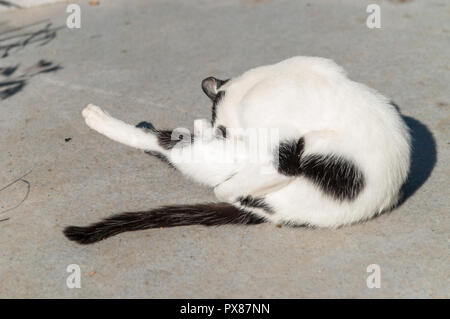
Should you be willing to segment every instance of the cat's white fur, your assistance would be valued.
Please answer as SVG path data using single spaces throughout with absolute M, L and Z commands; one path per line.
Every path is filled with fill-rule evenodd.
M 227 163 L 220 159 L 202 162 L 174 161 L 177 168 L 186 175 L 197 181 L 213 187 L 217 198 L 239 207 L 238 197 L 248 195 L 261 197 L 276 213 L 268 214 L 261 209 L 254 207 L 253 212 L 277 223 L 307 224 L 322 227 L 336 227 L 367 219 L 395 205 L 398 199 L 400 189 L 408 176 L 410 160 L 410 134 L 400 115 L 384 96 L 365 86 L 348 79 L 344 70 L 331 60 L 314 57 L 294 57 L 275 64 L 252 69 L 224 84 L 220 89 L 227 92 L 218 106 L 215 127 L 222 125 L 228 128 L 277 128 L 281 140 L 288 138 L 297 139 L 303 137 L 305 142 L 304 154 L 337 154 L 353 161 L 363 173 L 366 185 L 355 199 L 348 201 L 339 201 L 323 192 L 311 181 L 301 176 L 292 177 L 279 174 L 273 164 L 270 152 L 257 163 L 249 161 L 245 146 L 236 160 Z M 172 160 L 182 148 L 167 150 L 160 146 L 155 135 L 113 118 L 98 107 L 90 104 L 82 112 L 89 127 L 118 142 L 143 150 L 159 152 Z M 215 138 L 203 140 L 195 140 L 193 144 L 187 146 L 193 155 L 221 154 L 233 138 L 232 134 L 225 139 Z M 261 166 L 265 166 L 265 171 L 261 174 Z M 237 143 L 246 143 L 239 139 Z

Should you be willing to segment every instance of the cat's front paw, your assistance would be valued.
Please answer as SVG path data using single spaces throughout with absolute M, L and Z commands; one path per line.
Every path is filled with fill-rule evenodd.
M 99 107 L 93 104 L 89 104 L 83 109 L 82 114 L 83 118 L 84 117 L 86 123 L 90 128 L 98 131 L 100 130 L 102 126 L 106 125 L 108 121 L 111 117 Z

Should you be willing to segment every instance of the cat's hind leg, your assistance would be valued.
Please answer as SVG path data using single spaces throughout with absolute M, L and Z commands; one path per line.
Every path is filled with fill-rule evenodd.
M 120 143 L 139 149 L 143 150 L 149 153 L 158 154 L 183 173 L 188 176 L 199 182 L 209 186 L 215 186 L 239 170 L 245 157 L 238 160 L 233 158 L 229 160 L 224 160 L 227 154 L 235 154 L 231 151 L 236 147 L 233 143 L 227 143 L 225 139 L 211 138 L 213 139 L 199 139 L 191 140 L 181 139 L 182 143 L 179 144 L 181 138 L 176 138 L 178 135 L 177 130 L 171 131 L 162 131 L 153 129 L 147 130 L 128 124 L 111 116 L 93 104 L 89 104 L 82 113 L 87 125 L 91 128 L 111 139 Z
M 90 104 L 83 109 L 82 114 L 86 123 L 90 128 L 111 139 L 120 143 L 143 150 L 165 151 L 158 143 L 157 137 L 153 134 L 149 134 L 141 129 L 117 119 L 111 116 L 96 105 Z

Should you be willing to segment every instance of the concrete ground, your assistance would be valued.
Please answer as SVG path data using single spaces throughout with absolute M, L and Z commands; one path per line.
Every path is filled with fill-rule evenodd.
M 28 9 L 9 10 L 0 13 L 0 281 L 0 297 L 86 298 L 91 297 L 185 297 L 200 298 L 245 297 L 302 298 L 331 297 L 372 298 L 449 297 L 449 255 L 450 55 L 450 6 L 447 0 L 374 1 L 313 1 L 237 0 L 233 1 L 101 0 L 98 6 L 81 0 L 81 29 L 69 29 L 65 26 L 67 2 Z M 346 69 L 352 79 L 366 83 L 392 98 L 400 106 L 414 138 L 412 172 L 400 207 L 369 222 L 336 230 L 277 227 L 267 224 L 246 227 L 232 226 L 209 228 L 199 226 L 157 229 L 123 234 L 90 246 L 80 246 L 65 239 L 61 231 L 66 224 L 84 225 L 116 212 L 146 209 L 165 204 L 202 202 L 214 200 L 211 190 L 195 185 L 156 159 L 109 140 L 87 128 L 79 112 L 86 104 L 92 102 L 103 107 L 115 116 L 131 123 L 148 120 L 161 127 L 192 127 L 194 119 L 210 117 L 210 104 L 200 89 L 200 81 L 211 74 L 226 79 L 255 66 L 275 62 L 294 55 L 314 55 L 332 58 Z M 366 28 L 367 3 L 380 4 L 382 29 Z M 67 268 L 72 263 L 81 267 L 81 289 L 66 287 Z M 380 265 L 381 288 L 369 289 L 366 284 L 370 264 Z
M 65 1 L 63 0 L 0 0 L 0 11 L 19 9 L 35 7 L 53 3 L 61 1 Z

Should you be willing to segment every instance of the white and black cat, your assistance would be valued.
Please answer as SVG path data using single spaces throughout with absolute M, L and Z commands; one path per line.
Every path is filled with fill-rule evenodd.
M 85 227 L 68 226 L 63 232 L 68 238 L 82 244 L 93 243 L 122 232 L 152 228 L 191 225 L 255 224 L 267 221 L 279 224 L 316 226 L 333 228 L 368 219 L 393 207 L 397 202 L 400 190 L 408 175 L 410 163 L 410 134 L 400 115 L 384 96 L 365 86 L 348 79 L 343 69 L 330 60 L 316 57 L 294 57 L 275 64 L 251 69 L 240 76 L 224 81 L 210 77 L 202 81 L 202 89 L 213 102 L 211 122 L 204 120 L 197 122 L 193 137 L 166 130 L 158 130 L 144 121 L 135 127 L 112 117 L 91 103 L 82 112 L 88 126 L 113 140 L 145 151 L 162 159 L 192 179 L 212 187 L 220 203 L 168 206 L 145 211 L 119 214 Z M 257 146 L 257 161 L 254 156 L 255 140 L 250 138 L 250 132 L 262 130 L 276 132 L 276 141 L 263 146 Z

